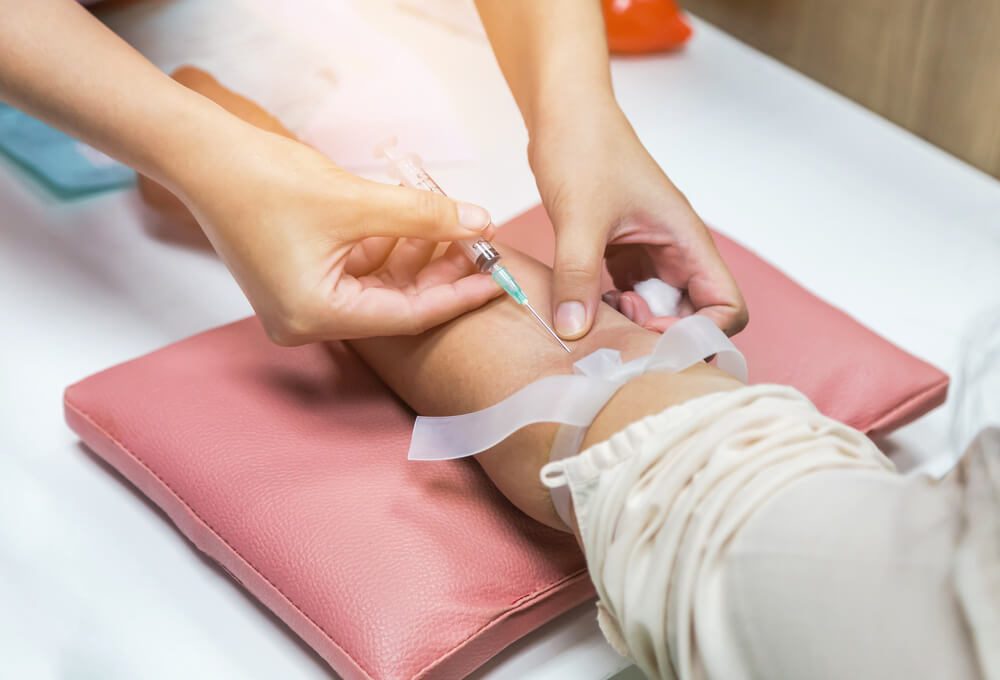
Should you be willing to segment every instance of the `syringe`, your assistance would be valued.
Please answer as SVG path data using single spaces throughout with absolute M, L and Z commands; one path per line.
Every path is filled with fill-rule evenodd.
M 480 272 L 490 274 L 495 283 L 521 306 L 525 307 L 538 322 L 567 353 L 572 352 L 569 348 L 528 302 L 527 296 L 513 277 L 500 261 L 501 255 L 488 240 L 481 238 L 470 238 L 457 241 L 465 253 Z M 406 186 L 429 191 L 445 196 L 446 194 L 424 169 L 419 158 L 415 155 L 398 153 L 395 149 L 395 138 L 376 147 L 376 156 L 384 159 L 388 162 L 391 175 Z

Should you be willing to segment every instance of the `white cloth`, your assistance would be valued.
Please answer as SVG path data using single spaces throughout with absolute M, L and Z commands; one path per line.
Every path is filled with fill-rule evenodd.
M 861 433 L 821 415 L 806 398 L 791 388 L 766 385 L 707 395 L 646 418 L 576 456 L 550 464 L 546 482 L 569 485 L 592 580 L 599 594 L 599 620 L 608 640 L 652 678 L 980 678 L 976 659 L 995 672 L 1000 588 L 997 528 L 1000 448 L 976 457 L 986 479 L 965 487 L 956 476 L 943 482 L 897 475 L 889 461 Z

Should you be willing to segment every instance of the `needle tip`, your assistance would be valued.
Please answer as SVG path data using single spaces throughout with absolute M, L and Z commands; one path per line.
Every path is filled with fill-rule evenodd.
M 555 332 L 538 314 L 529 303 L 525 302 L 524 305 L 549 334 L 553 337 L 560 346 L 563 349 L 568 353 L 572 353 L 572 351 Z

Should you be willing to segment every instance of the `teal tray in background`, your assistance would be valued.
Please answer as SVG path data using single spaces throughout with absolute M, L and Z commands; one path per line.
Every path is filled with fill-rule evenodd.
M 0 103 L 0 151 L 29 173 L 60 198 L 70 199 L 129 186 L 135 182 L 135 173 L 131 169 L 85 144 L 12 107 Z

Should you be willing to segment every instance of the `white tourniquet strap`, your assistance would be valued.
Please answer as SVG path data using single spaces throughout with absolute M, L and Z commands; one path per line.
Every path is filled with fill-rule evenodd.
M 551 376 L 532 383 L 495 405 L 469 414 L 445 417 L 417 417 L 407 458 L 414 460 L 440 460 L 461 458 L 487 450 L 523 427 L 542 422 L 559 423 L 572 426 L 561 430 L 553 447 L 553 460 L 576 452 L 574 447 L 602 408 L 621 387 L 632 378 L 648 371 L 679 372 L 712 355 L 717 355 L 717 366 L 745 382 L 747 378 L 746 364 L 742 355 L 725 335 L 708 318 L 692 315 L 677 322 L 664 333 L 650 355 L 624 363 L 618 350 L 600 349 L 574 363 L 574 375 Z

